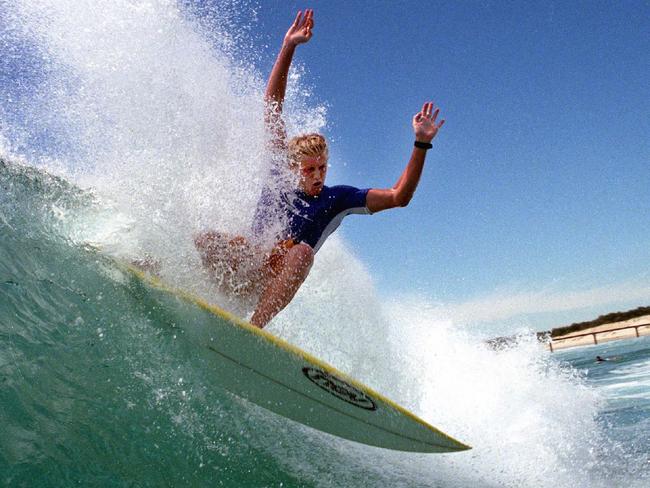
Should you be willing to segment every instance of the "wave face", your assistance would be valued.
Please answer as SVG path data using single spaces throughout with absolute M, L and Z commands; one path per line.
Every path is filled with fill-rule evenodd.
M 148 251 L 163 260 L 163 278 L 233 310 L 204 278 L 192 245 L 191 233 L 207 227 L 243 232 L 249 224 L 269 158 L 264 151 L 262 122 L 249 113 L 261 113 L 262 78 L 253 67 L 254 54 L 242 52 L 248 37 L 231 27 L 247 5 L 202 3 L 182 8 L 172 1 L 135 2 L 119 0 L 100 6 L 94 1 L 21 1 L 0 4 L 1 59 L 11 61 L 16 78 L 3 78 L 0 145 L 0 317 L 0 485 L 59 486 L 75 483 L 92 485 L 351 486 L 453 487 L 458 486 L 607 486 L 634 483 L 620 467 L 636 463 L 618 443 L 607 438 L 596 420 L 603 401 L 576 371 L 553 362 L 531 341 L 501 352 L 493 352 L 455 326 L 436 305 L 412 296 L 382 301 L 375 292 L 371 275 L 342 239 L 333 236 L 320 251 L 312 273 L 294 301 L 269 329 L 381 391 L 438 427 L 476 447 L 468 453 L 433 456 L 391 452 L 354 444 L 302 427 L 231 396 L 216 385 L 213 373 L 164 313 L 142 299 L 110 262 L 85 244 L 101 245 L 106 252 L 131 257 Z M 313 106 L 297 70 L 286 109 L 290 131 L 321 129 L 325 123 L 323 108 Z
M 216 478 L 227 486 L 244 486 L 248 479 L 261 486 L 282 479 L 290 486 L 296 479 L 274 467 L 273 456 L 246 440 L 251 424 L 264 437 L 272 437 L 275 428 L 252 408 L 218 389 L 210 378 L 209 369 L 199 362 L 163 312 L 141 301 L 111 262 L 78 246 L 63 232 L 62 221 L 76 219 L 92 209 L 92 198 L 63 181 L 34 170 L 1 164 L 0 186 L 3 190 L 0 211 L 0 372 L 3 435 L 0 440 L 0 485 L 58 486 L 76 483 L 92 485 L 132 486 L 135 480 L 151 486 L 205 484 Z

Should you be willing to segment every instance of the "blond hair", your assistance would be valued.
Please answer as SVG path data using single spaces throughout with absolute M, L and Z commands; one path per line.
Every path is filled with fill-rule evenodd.
M 309 157 L 328 156 L 328 149 L 326 141 L 322 135 L 315 133 L 310 133 L 297 136 L 290 139 L 287 146 L 290 164 L 295 165 L 299 164 L 302 157 Z

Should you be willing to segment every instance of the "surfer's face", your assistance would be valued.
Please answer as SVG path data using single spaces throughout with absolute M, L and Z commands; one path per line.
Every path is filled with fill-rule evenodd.
M 324 184 L 327 171 L 327 156 L 323 155 L 312 157 L 305 156 L 300 159 L 300 189 L 311 196 L 315 196 L 319 195 Z

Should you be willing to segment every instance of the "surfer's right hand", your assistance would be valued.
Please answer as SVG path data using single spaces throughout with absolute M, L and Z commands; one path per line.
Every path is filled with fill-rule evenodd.
M 303 16 L 302 11 L 298 11 L 297 15 L 293 23 L 287 32 L 284 39 L 284 43 L 289 45 L 296 46 L 296 45 L 308 42 L 311 38 L 313 34 L 312 29 L 314 25 L 313 14 L 313 9 L 306 9 Z

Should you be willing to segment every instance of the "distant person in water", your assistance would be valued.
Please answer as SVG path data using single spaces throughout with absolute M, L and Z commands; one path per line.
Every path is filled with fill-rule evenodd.
M 597 357 L 596 355 L 596 362 L 619 361 L 618 360 L 622 357 L 618 356 L 615 356 L 607 358 L 604 358 L 598 355 Z
M 326 239 L 339 225 L 343 217 L 352 213 L 369 214 L 393 208 L 406 206 L 412 198 L 420 179 L 427 151 L 444 121 L 436 122 L 439 111 L 428 101 L 412 119 L 415 141 L 410 158 L 401 176 L 391 189 L 360 189 L 344 185 L 328 187 L 325 183 L 328 164 L 328 148 L 324 136 L 315 133 L 298 135 L 288 141 L 282 116 L 288 73 L 296 47 L 309 41 L 313 34 L 314 19 L 313 10 L 307 10 L 303 13 L 299 12 L 286 34 L 280 51 L 269 78 L 265 96 L 265 120 L 271 139 L 271 149 L 282 154 L 282 162 L 297 175 L 297 186 L 288 191 L 278 190 L 278 186 L 269 184 L 263 191 L 254 218 L 251 239 L 215 231 L 206 231 L 195 236 L 194 241 L 204 265 L 220 284 L 223 291 L 231 295 L 247 296 L 258 295 L 259 299 L 251 320 L 252 325 L 262 328 L 290 302 L 310 271 L 316 253 Z M 266 250 L 258 238 L 275 227 L 274 246 Z M 272 171 L 268 182 L 277 177 L 278 171 Z

